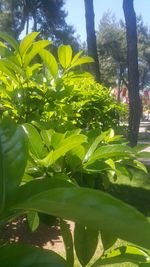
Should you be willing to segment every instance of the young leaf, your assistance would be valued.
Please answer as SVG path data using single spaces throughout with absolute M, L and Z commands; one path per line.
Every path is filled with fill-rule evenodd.
M 0 38 L 1 38 L 9 44 L 16 50 L 14 51 L 18 51 L 19 49 L 19 45 L 17 41 L 11 36 L 7 33 L 5 32 L 0 32 Z
M 45 166 L 46 167 L 50 166 L 51 165 L 55 162 L 62 156 L 63 156 L 69 151 L 81 144 L 85 142 L 86 142 L 86 137 L 87 136 L 79 134 L 81 135 L 73 135 L 66 138 L 61 142 L 60 147 L 59 147 L 53 151 L 52 151 L 43 159 L 39 161 L 40 164 Z
M 70 66 L 72 58 L 72 49 L 70 45 L 62 45 L 64 46 L 59 46 L 58 51 L 58 56 L 60 63 L 64 69 L 68 68 Z
M 16 245 L 10 245 L 2 246 L 0 249 L 0 267 L 51 267 L 68 267 L 68 266 L 65 260 L 55 252 L 48 250 L 46 250 L 27 245 L 18 245 L 14 244 Z
M 104 132 L 102 133 L 98 136 L 97 136 L 92 144 L 88 150 L 84 158 L 83 163 L 88 161 L 91 156 L 94 152 L 99 144 L 104 138 L 107 134 L 107 132 Z
M 93 153 L 89 159 L 89 161 L 84 164 L 87 165 L 88 165 L 94 162 L 99 159 L 103 158 L 107 158 L 120 157 L 130 157 L 130 158 L 134 155 L 132 149 L 126 145 L 122 144 L 113 144 L 109 145 L 105 145 L 100 147 Z
M 39 217 L 37 212 L 32 211 L 28 213 L 27 214 L 27 220 L 30 228 L 32 232 L 35 232 L 39 225 Z
M 82 266 L 86 266 L 89 262 L 95 253 L 97 247 L 98 241 L 99 232 L 83 225 L 77 223 L 75 224 L 74 237 L 74 243 L 77 256 Z
M 48 40 L 40 40 L 38 41 L 33 43 L 32 46 L 31 50 L 28 53 L 27 52 L 25 57 L 24 60 L 25 67 L 29 65 L 33 58 L 44 48 L 51 44 L 51 43 L 53 43 Z
M 7 198 L 14 194 L 17 188 L 21 181 L 25 168 L 27 160 L 27 145 L 24 132 L 23 132 L 22 128 L 16 125 L 12 122 L 7 119 L 3 119 L 0 124 L 0 211 L 2 212 L 5 206 L 5 205 Z
M 79 51 L 73 58 L 71 62 L 71 65 L 73 65 L 78 59 L 83 52 L 84 51 Z
M 40 51 L 39 54 L 45 64 L 53 77 L 56 78 L 58 75 L 58 65 L 56 60 L 54 56 L 48 51 L 44 49 Z
M 31 46 L 36 37 L 39 35 L 39 32 L 31 32 L 31 33 L 25 36 L 21 42 L 19 47 L 19 51 L 22 58 L 24 55 Z
M 29 142 L 29 147 L 32 154 L 36 156 L 36 157 L 40 159 L 40 157 L 41 159 L 43 154 L 42 153 L 44 148 L 44 144 L 43 143 L 40 135 L 36 129 L 35 127 L 30 124 L 27 123 L 23 125 L 23 128 L 25 132 L 27 135 Z
M 72 64 L 71 63 L 71 68 L 84 64 L 90 63 L 94 62 L 94 59 L 92 57 L 84 56 L 86 57 L 82 57 L 80 58 Z
M 60 224 L 61 232 L 63 239 L 65 247 L 66 255 L 66 260 L 70 267 L 73 267 L 74 265 L 74 258 L 73 243 L 71 231 L 70 232 L 69 226 L 67 222 L 61 219 L 60 220 Z

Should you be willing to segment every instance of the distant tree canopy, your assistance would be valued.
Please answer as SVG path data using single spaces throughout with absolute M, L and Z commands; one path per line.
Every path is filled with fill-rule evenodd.
M 110 11 L 106 11 L 100 21 L 97 37 L 97 42 L 99 58 L 100 63 L 101 77 L 102 83 L 108 86 L 116 86 L 116 83 L 120 84 L 122 82 L 127 85 L 127 56 L 126 58 L 127 53 L 126 30 L 123 20 L 117 21 L 114 15 Z M 138 39 L 139 71 L 140 89 L 144 89 L 150 82 L 150 32 L 147 26 L 144 25 L 142 17 L 138 15 L 137 20 L 137 27 Z
M 65 18 L 66 20 L 67 13 L 64 9 L 64 4 L 65 4 L 64 0 L 17 0 L 19 1 L 13 0 L 0 0 L 0 31 L 6 31 L 18 39 L 20 34 L 24 29 L 28 33 L 31 29 L 34 31 L 40 31 L 43 38 L 51 38 L 54 42 L 59 44 L 62 43 L 69 43 L 78 49 L 78 44 L 77 40 L 74 36 L 75 31 L 73 27 L 67 24 Z

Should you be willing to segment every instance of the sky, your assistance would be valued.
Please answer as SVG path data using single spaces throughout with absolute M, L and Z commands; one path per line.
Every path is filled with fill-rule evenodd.
M 73 25 L 76 30 L 76 33 L 80 35 L 80 38 L 82 42 L 86 41 L 85 21 L 84 0 L 66 0 L 65 10 L 69 12 L 68 13 L 67 20 L 66 18 L 67 23 Z M 99 23 L 99 22 L 104 12 L 108 11 L 106 10 L 111 10 L 115 15 L 118 21 L 120 19 L 124 19 L 124 17 L 122 8 L 122 4 L 123 0 L 93 0 L 94 5 L 95 17 L 95 27 L 97 31 Z M 134 0 L 134 7 L 137 15 L 142 15 L 144 23 L 145 24 L 150 26 L 150 0 Z

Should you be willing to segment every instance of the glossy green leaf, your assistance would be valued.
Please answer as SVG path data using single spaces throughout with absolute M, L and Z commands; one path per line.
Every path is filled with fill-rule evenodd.
M 32 154 L 36 156 L 36 157 L 40 159 L 42 156 L 43 155 L 42 152 L 44 148 L 44 144 L 43 143 L 40 135 L 36 129 L 35 127 L 30 124 L 27 123 L 23 125 L 23 128 L 28 138 L 29 142 L 29 147 Z
M 32 32 L 30 33 L 24 37 L 20 44 L 19 49 L 20 55 L 23 57 L 31 46 L 36 37 L 39 35 L 39 32 Z
M 76 253 L 77 256 L 82 266 L 86 266 L 89 262 L 95 253 L 97 247 L 98 241 L 99 232 L 90 228 L 77 223 L 75 224 L 74 237 L 74 242 Z
M 52 42 L 48 40 L 39 40 L 32 44 L 32 46 L 31 50 L 27 53 L 26 54 L 25 59 L 24 57 L 24 62 L 25 66 L 28 66 L 34 57 L 44 48 L 51 44 Z
M 139 170 L 141 170 L 145 172 L 146 173 L 148 173 L 147 169 L 143 163 L 137 160 L 134 160 L 133 162 Z
M 27 214 L 27 220 L 30 228 L 32 232 L 35 232 L 37 229 L 39 225 L 39 217 L 37 212 L 32 211 L 28 213 Z
M 7 202 L 7 197 L 9 197 L 14 194 L 16 189 L 20 183 L 24 172 L 27 160 L 27 145 L 24 132 L 23 129 L 7 119 L 5 119 L 0 122 L 0 211 L 2 212 L 5 206 L 6 200 Z
M 55 134 L 54 132 L 51 138 L 51 144 L 54 149 L 56 149 L 62 146 L 62 142 L 63 142 L 65 138 L 65 134 L 55 132 Z
M 39 161 L 40 164 L 45 166 L 46 167 L 50 166 L 51 165 L 55 162 L 62 156 L 64 156 L 67 152 L 81 144 L 85 142 L 86 142 L 86 137 L 87 136 L 79 134 L 81 135 L 75 135 L 69 136 L 69 137 L 64 139 L 61 143 L 60 147 L 59 147 L 53 151 L 52 151 L 43 159 Z
M 95 62 L 93 61 L 95 60 L 91 57 L 86 56 L 81 58 L 80 58 L 71 65 L 71 68 L 84 64 L 91 63 Z
M 80 51 L 76 54 L 75 55 L 72 60 L 71 63 L 71 65 L 75 63 L 81 55 L 83 52 L 84 51 Z
M 108 228 L 110 232 L 117 237 L 136 244 L 145 248 L 150 249 L 149 234 L 150 236 L 150 224 L 146 218 L 139 212 L 134 208 L 111 196 L 103 192 L 95 190 L 82 188 L 59 188 L 51 190 L 47 190 L 47 192 L 43 192 L 36 195 L 32 191 L 30 198 L 28 195 L 28 199 L 23 200 L 17 204 L 12 207 L 13 210 L 20 209 L 37 211 L 60 217 L 74 221 L 93 228 L 94 229 L 103 230 L 103 228 L 106 232 Z M 93 216 L 89 216 L 90 213 Z
M 9 44 L 12 46 L 10 47 L 13 47 L 17 52 L 19 48 L 19 45 L 17 41 L 11 36 L 7 33 L 5 32 L 0 32 L 0 38 L 1 38 Z
M 14 72 L 12 72 L 9 68 L 8 70 L 8 66 L 7 68 L 3 63 L 3 61 L 2 63 L 0 59 L 0 71 L 4 73 L 4 74 L 10 78 L 15 82 L 16 82 L 16 75 L 15 77 Z
M 52 177 L 33 180 L 23 185 L 18 188 L 15 194 L 15 198 L 14 195 L 11 200 L 10 198 L 9 206 L 11 206 L 13 202 L 14 203 L 18 203 L 18 201 L 23 202 L 27 199 L 31 198 L 32 195 L 37 195 L 48 190 L 49 190 L 62 187 L 68 188 L 66 187 L 73 187 L 75 186 L 70 180 L 68 176 L 64 174 L 57 174 Z
M 67 68 L 70 66 L 72 58 L 72 49 L 70 45 L 61 45 L 63 46 L 59 46 L 58 51 L 58 56 L 60 63 L 62 66 L 62 67 L 66 69 Z
M 90 172 L 90 173 L 94 172 L 92 173 L 103 173 L 101 172 L 109 169 L 111 168 L 107 165 L 109 164 L 104 163 L 106 162 L 102 160 L 98 160 L 94 162 L 90 164 L 89 164 L 86 166 L 83 165 L 83 167 L 85 170 Z
M 104 158 L 108 158 L 106 159 L 113 157 L 130 157 L 130 158 L 134 155 L 132 149 L 126 145 L 122 144 L 109 144 L 111 145 L 106 145 L 102 146 L 95 151 L 92 155 L 89 160 L 85 165 L 86 165 L 90 164 L 99 159 Z
M 91 156 L 96 149 L 99 144 L 104 138 L 107 134 L 107 132 L 103 132 L 103 133 L 96 137 L 94 141 L 88 150 L 84 158 L 83 163 L 88 161 Z
M 61 232 L 63 239 L 65 247 L 66 255 L 66 260 L 70 267 L 73 267 L 74 265 L 74 251 L 72 235 L 71 233 L 70 226 L 67 222 L 61 219 L 60 220 L 60 224 Z
M 51 140 L 54 133 L 54 130 L 50 130 L 52 129 L 48 130 L 42 130 L 41 133 L 40 133 L 44 143 L 48 148 L 49 150 L 51 146 Z
M 55 252 L 34 247 L 27 245 L 8 245 L 0 248 L 0 267 L 68 267 L 68 266 L 65 260 Z
M 45 64 L 53 77 L 56 78 L 58 75 L 58 65 L 56 60 L 54 56 L 48 51 L 44 49 L 40 51 L 39 54 Z
M 16 64 L 11 60 L 6 58 L 7 59 L 1 59 L 0 62 L 5 65 L 5 67 L 9 69 L 14 76 L 16 71 L 16 77 L 15 75 L 16 79 L 18 74 L 19 74 L 23 76 L 23 71 L 21 67 L 22 66 L 19 66 Z
M 150 260 L 150 259 L 147 253 L 146 253 L 142 250 L 136 247 L 130 246 L 123 246 L 118 248 L 106 254 L 102 257 L 96 262 L 91 266 L 93 267 L 97 267 L 103 265 L 120 263 L 131 262 L 139 265 L 142 262 L 146 262 Z

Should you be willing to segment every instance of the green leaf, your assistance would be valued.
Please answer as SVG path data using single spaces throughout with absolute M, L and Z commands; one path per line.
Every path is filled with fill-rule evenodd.
M 9 44 L 10 44 L 17 52 L 19 48 L 19 44 L 18 43 L 12 36 L 5 32 L 0 32 L 0 38 L 1 38 L 7 42 Z
M 107 132 L 103 132 L 103 133 L 96 137 L 94 141 L 88 150 L 84 158 L 83 163 L 88 161 L 91 156 L 96 149 L 99 144 L 104 138 L 107 134 Z
M 44 148 L 44 144 L 43 143 L 40 135 L 36 129 L 35 127 L 30 124 L 27 123 L 23 125 L 23 128 L 28 138 L 29 142 L 29 147 L 32 154 L 36 156 L 36 157 L 40 159 L 40 157 L 41 159 L 43 154 L 42 153 Z
M 69 177 L 67 175 L 63 174 L 57 174 L 50 178 L 43 178 L 35 180 L 33 180 L 19 187 L 16 192 L 15 197 L 13 196 L 11 200 L 10 198 L 9 205 L 10 207 L 12 204 L 13 203 L 18 203 L 18 201 L 22 202 L 29 198 L 33 195 L 33 196 L 45 191 L 50 190 L 55 188 L 66 187 L 64 188 L 70 187 L 74 187 L 75 185 L 71 182 Z
M 101 230 L 100 232 L 101 236 L 101 240 L 103 245 L 104 251 L 108 249 L 116 242 L 117 238 L 116 236 L 109 232 L 109 230 L 103 231 L 105 230 Z
M 93 264 L 92 267 L 97 267 L 103 265 L 120 263 L 131 262 L 139 265 L 142 262 L 146 262 L 150 260 L 150 259 L 147 253 L 146 253 L 142 250 L 136 247 L 130 246 L 121 246 L 123 247 L 116 248 L 116 249 L 112 251 L 107 254 L 106 254 Z
M 80 58 L 72 64 L 71 63 L 71 68 L 84 64 L 91 63 L 95 62 L 93 61 L 95 60 L 91 57 L 86 56 L 81 58 Z
M 39 225 L 39 217 L 37 212 L 32 211 L 28 213 L 27 214 L 27 218 L 29 226 L 32 232 L 35 232 L 37 229 Z
M 150 244 L 149 240 L 150 232 L 150 224 L 146 218 L 139 212 L 134 208 L 113 197 L 110 195 L 100 191 L 84 188 L 57 188 L 40 193 L 36 195 L 33 190 L 31 193 L 31 196 L 27 198 L 23 201 L 15 204 L 11 207 L 12 210 L 21 209 L 28 210 L 32 210 L 45 213 L 80 223 L 94 229 L 107 231 L 109 229 L 110 233 L 121 239 L 134 243 L 140 246 L 145 248 L 150 249 Z
M 27 245 L 8 245 L 0 248 L 0 267 L 68 267 L 68 266 L 65 260 L 55 252 L 34 247 Z
M 14 195 L 16 189 L 20 183 L 24 172 L 27 160 L 27 146 L 25 136 L 23 129 L 7 119 L 3 119 L 0 123 L 0 211 L 2 212 L 5 206 L 6 201 L 8 196 L 9 197 L 11 196 L 9 195 Z
M 83 52 L 84 51 L 79 51 L 73 58 L 71 62 L 71 65 L 75 63 Z
M 122 144 L 112 144 L 110 145 L 104 145 L 97 149 L 92 155 L 89 159 L 89 161 L 84 165 L 88 165 L 99 159 L 103 158 L 107 158 L 120 157 L 130 157 L 134 156 L 132 149 L 126 145 Z
M 27 51 L 31 46 L 36 37 L 39 35 L 39 32 L 31 32 L 31 33 L 25 36 L 21 42 L 19 47 L 19 51 L 22 58 L 24 55 L 24 53 L 25 55 Z
M 50 130 L 52 129 L 48 130 L 42 130 L 41 133 L 40 133 L 44 143 L 48 148 L 49 150 L 51 146 L 51 140 L 54 133 L 54 130 Z
M 28 53 L 27 52 L 25 57 L 24 60 L 25 67 L 29 65 L 33 58 L 44 48 L 51 44 L 52 42 L 48 40 L 40 40 L 32 44 L 32 48 Z
M 136 169 L 137 168 L 140 170 L 145 171 L 143 172 L 148 173 L 147 169 L 143 163 L 137 160 L 135 160 L 132 162 L 136 165 Z
M 97 247 L 98 241 L 99 232 L 90 228 L 77 223 L 75 224 L 74 237 L 74 243 L 77 256 L 82 266 L 86 266 L 89 262 L 95 253 Z M 92 217 L 92 214 L 91 215 Z
M 66 69 L 67 68 L 70 66 L 72 58 L 72 49 L 70 45 L 62 45 L 64 46 L 59 46 L 58 51 L 58 56 L 60 63 L 62 66 L 62 67 Z
M 5 66 L 1 60 L 0 61 L 0 71 L 4 73 L 4 74 L 10 78 L 15 82 L 16 82 L 16 75 L 15 77 L 14 72 L 9 69 L 7 69 L 9 68 Z
M 10 69 L 11 73 L 15 75 L 15 73 L 15 71 L 17 75 L 19 74 L 23 76 L 23 71 L 21 67 L 22 66 L 19 66 L 16 64 L 11 60 L 6 58 L 7 59 L 1 59 L 0 62 L 5 65 L 6 68 Z M 15 77 L 17 76 L 15 76 L 13 76 Z
M 60 224 L 61 232 L 63 239 L 65 247 L 66 255 L 66 260 L 70 267 L 73 267 L 74 265 L 74 259 L 73 242 L 72 235 L 70 229 L 70 225 L 65 221 L 61 219 L 60 220 Z
M 39 54 L 45 64 L 53 77 L 56 78 L 58 75 L 58 65 L 56 60 L 54 56 L 48 51 L 44 49 L 40 51 Z
M 8 48 L 7 47 L 4 43 L 0 41 L 0 47 L 4 48 Z
M 68 137 L 63 140 L 58 148 L 53 151 L 52 151 L 43 159 L 39 161 L 40 164 L 45 166 L 46 167 L 50 166 L 51 165 L 55 162 L 62 156 L 63 156 L 69 151 L 81 144 L 85 142 L 86 142 L 86 136 L 84 135 L 78 134 L 80 135 L 73 135 Z

